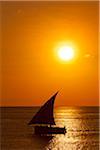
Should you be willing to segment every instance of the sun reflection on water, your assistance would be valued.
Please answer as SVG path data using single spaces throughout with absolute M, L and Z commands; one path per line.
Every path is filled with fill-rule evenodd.
M 97 140 L 99 139 L 98 130 L 98 122 L 92 121 L 94 120 L 90 118 L 94 116 L 92 115 L 91 114 L 89 119 L 88 117 L 89 113 L 88 111 L 88 114 L 83 112 L 81 109 L 67 108 L 69 109 L 65 108 L 66 109 L 57 108 L 55 111 L 55 118 L 56 126 L 63 127 L 65 126 L 67 130 L 67 133 L 64 135 L 56 135 L 50 140 L 48 145 L 46 146 L 46 150 L 75 150 L 79 149 L 92 150 L 97 150 L 98 148 Z

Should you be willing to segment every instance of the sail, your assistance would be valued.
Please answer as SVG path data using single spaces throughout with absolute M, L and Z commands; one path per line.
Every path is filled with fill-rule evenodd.
M 40 109 L 32 119 L 29 123 L 29 125 L 32 124 L 46 124 L 55 125 L 55 123 L 53 115 L 53 107 L 55 98 L 58 92 L 52 96 Z

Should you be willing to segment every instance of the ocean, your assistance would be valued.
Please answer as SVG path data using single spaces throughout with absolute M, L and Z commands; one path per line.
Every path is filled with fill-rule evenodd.
M 66 127 L 67 132 L 65 135 L 61 134 L 62 135 L 44 136 L 37 136 L 33 134 L 33 128 L 27 124 L 32 119 L 33 115 L 37 112 L 39 108 L 37 107 L 2 107 L 1 109 L 0 107 L 1 115 L 1 150 L 99 150 L 99 107 L 59 107 L 54 109 L 54 114 L 56 125 L 57 126 Z

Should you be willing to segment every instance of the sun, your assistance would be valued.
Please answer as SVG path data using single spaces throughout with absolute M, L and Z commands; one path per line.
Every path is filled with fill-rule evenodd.
M 73 47 L 72 47 L 68 45 L 64 45 L 58 48 L 58 55 L 61 60 L 65 61 L 69 61 L 73 59 L 74 57 L 74 51 Z

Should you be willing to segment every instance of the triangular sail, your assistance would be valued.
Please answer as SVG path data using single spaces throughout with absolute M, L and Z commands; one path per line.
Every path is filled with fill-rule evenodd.
M 55 123 L 53 115 L 53 107 L 55 98 L 58 92 L 52 96 L 40 109 L 32 119 L 29 123 L 29 125 L 32 124 L 46 124 L 55 125 Z

